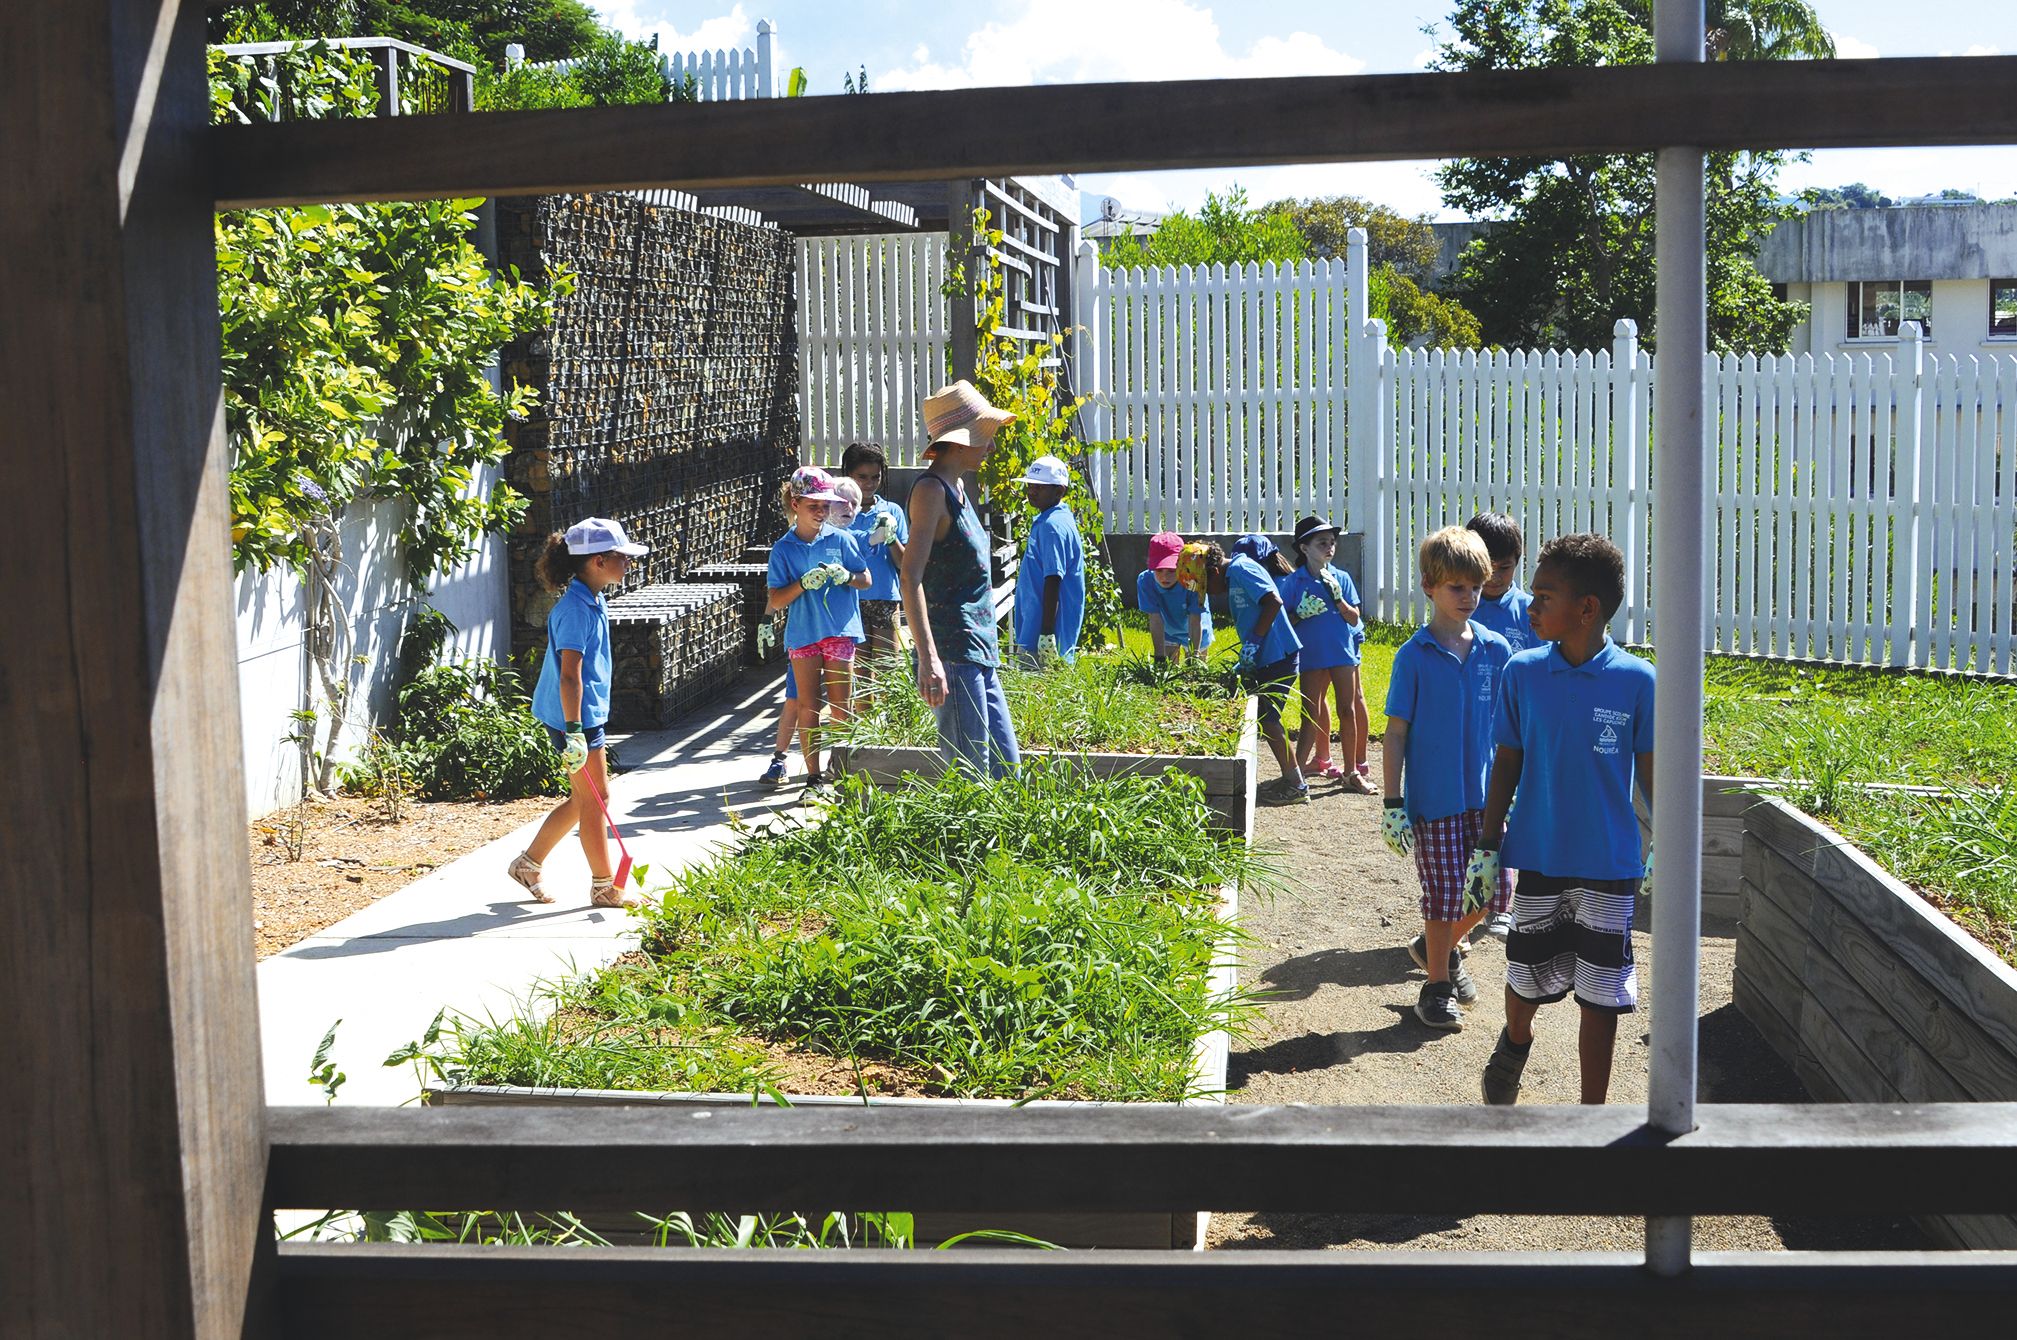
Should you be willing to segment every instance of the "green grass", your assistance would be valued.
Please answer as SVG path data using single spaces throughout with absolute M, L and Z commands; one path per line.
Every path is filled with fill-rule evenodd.
M 1386 721 L 1384 707 L 1394 652 L 1416 629 L 1411 625 L 1378 624 L 1368 621 L 1366 641 L 1362 644 L 1361 683 L 1369 714 L 1369 734 L 1376 739 L 1384 733 Z M 1238 661 L 1239 637 L 1229 621 L 1216 625 L 1208 663 L 1213 667 L 1228 671 Z M 1142 615 L 1127 617 L 1123 631 L 1124 650 L 1129 654 L 1146 658 L 1152 654 L 1153 646 Z M 1291 693 L 1284 712 L 1285 728 L 1293 738 L 1301 723 L 1300 694 Z
M 642 953 L 597 973 L 544 987 L 515 1019 L 455 1025 L 427 1062 L 443 1078 L 460 1082 L 744 1092 L 775 1091 L 778 1081 L 753 1038 L 901 1068 L 941 1095 L 1174 1101 L 1193 1093 L 1192 1047 L 1205 1032 L 1243 1024 L 1250 1007 L 1244 995 L 1213 992 L 1209 973 L 1229 931 L 1217 916 L 1219 885 L 1234 878 L 1249 886 L 1268 875 L 1239 840 L 1212 830 L 1200 782 L 1185 774 L 1097 779 L 1061 763 L 1027 765 L 1020 779 L 978 783 L 958 773 L 888 793 L 851 781 L 822 823 L 750 836 L 738 852 L 679 874 L 647 903 Z
M 1025 749 L 1175 755 L 1230 755 L 1237 749 L 1245 706 L 1229 675 L 1156 676 L 1144 655 L 1086 653 L 1072 663 L 1040 672 L 1004 667 L 1001 678 L 1020 745 Z M 876 677 L 877 692 L 858 700 L 856 716 L 841 729 L 843 737 L 858 744 L 936 747 L 937 737 L 931 713 L 918 692 L 906 658 L 881 670 Z
M 1823 818 L 1898 878 L 1930 895 L 1952 916 L 2013 966 L 2017 966 L 2017 789 L 1969 787 L 1941 796 L 1844 790 Z M 1788 798 L 1805 810 L 1822 808 L 1815 796 L 1795 794 Z

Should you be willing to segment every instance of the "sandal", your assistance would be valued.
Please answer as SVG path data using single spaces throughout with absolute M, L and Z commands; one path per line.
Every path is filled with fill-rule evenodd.
M 618 889 L 611 880 L 592 880 L 590 905 L 595 908 L 618 909 L 636 908 L 642 905 L 642 899 Z
M 1368 777 L 1360 773 L 1354 772 L 1346 776 L 1343 789 L 1351 794 L 1370 795 L 1379 794 L 1379 790 Z
M 552 903 L 554 899 L 543 891 L 541 880 L 542 865 L 530 858 L 529 853 L 522 852 L 508 865 L 507 872 L 509 877 L 523 886 L 537 903 Z
M 1336 780 L 1345 777 L 1345 770 L 1336 763 L 1328 761 L 1319 770 L 1320 775 L 1327 779 Z

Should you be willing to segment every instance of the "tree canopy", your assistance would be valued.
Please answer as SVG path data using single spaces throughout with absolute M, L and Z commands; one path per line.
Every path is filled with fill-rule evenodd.
M 1145 238 L 1126 236 L 1114 240 L 1101 259 L 1108 268 L 1145 268 L 1299 261 L 1308 254 L 1306 241 L 1287 211 L 1276 207 L 1250 208 L 1246 191 L 1235 184 L 1222 196 L 1212 192 L 1196 215 L 1180 210 L 1165 216 L 1154 232 Z
M 583 0 L 239 0 L 212 8 L 208 17 L 211 42 L 252 38 L 381 36 L 398 38 L 441 53 L 471 50 L 491 65 L 501 65 L 506 44 L 523 43 L 529 61 L 543 61 L 584 56 L 605 32 L 593 9 Z
M 1355 196 L 1334 196 L 1282 200 L 1265 207 L 1269 211 L 1286 211 L 1301 232 L 1313 257 L 1344 257 L 1348 231 L 1354 227 L 1367 230 L 1369 263 L 1388 264 L 1419 283 L 1427 279 L 1434 267 L 1440 248 L 1428 215 L 1407 216 L 1390 207 Z
M 1654 321 L 1654 155 L 1455 159 L 1437 173 L 1448 206 L 1498 225 L 1466 249 L 1451 291 L 1480 321 L 1486 343 L 1591 348 L 1608 345 L 1617 318 L 1635 319 L 1649 346 L 1658 341 Z M 1780 351 L 1806 306 L 1777 299 L 1754 263 L 1758 246 L 1773 225 L 1796 211 L 1780 201 L 1775 179 L 1786 155 L 1772 153 L 1709 154 L 1707 177 L 1707 264 L 1710 343 L 1716 351 Z M 1448 22 L 1453 36 L 1438 46 L 1433 68 L 1466 71 L 1650 63 L 1653 53 L 1644 0 L 1459 0 Z M 1762 10 L 1762 0 L 1728 0 L 1723 12 Z

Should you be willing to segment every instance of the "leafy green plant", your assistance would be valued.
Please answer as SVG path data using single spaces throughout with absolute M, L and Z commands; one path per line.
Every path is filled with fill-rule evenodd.
M 1147 238 L 1125 235 L 1115 239 L 1102 256 L 1102 265 L 1112 268 L 1224 265 L 1230 267 L 1302 260 L 1308 253 L 1308 245 L 1291 212 L 1281 204 L 1251 207 L 1245 189 L 1235 185 L 1223 196 L 1211 192 L 1196 216 L 1181 210 L 1166 215 Z
M 567 779 L 545 728 L 531 713 L 529 700 L 515 672 L 488 659 L 478 658 L 434 666 L 421 672 L 400 694 L 397 731 L 402 753 L 421 794 L 429 800 L 499 800 L 567 793 Z
M 425 760 L 422 751 L 394 740 L 374 727 L 354 763 L 338 764 L 338 774 L 346 792 L 378 801 L 385 822 L 398 823 L 404 819 L 407 803 L 418 789 L 416 777 Z
M 337 1030 L 342 1021 L 339 1017 L 329 1028 L 320 1041 L 311 1060 L 308 1082 L 322 1090 L 326 1104 L 333 1104 L 348 1076 L 338 1068 L 331 1057 Z

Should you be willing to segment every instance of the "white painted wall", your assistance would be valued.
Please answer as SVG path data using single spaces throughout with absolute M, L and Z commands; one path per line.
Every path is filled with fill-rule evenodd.
M 301 582 L 289 569 L 240 577 L 236 585 L 240 703 L 248 813 L 259 816 L 299 796 L 299 751 L 285 738 L 297 728 L 289 715 L 306 704 L 310 671 L 304 650 Z M 399 637 L 417 601 L 401 579 L 401 557 L 393 542 L 402 501 L 376 503 L 345 524 L 343 538 L 347 571 L 340 589 L 352 636 L 350 674 L 352 693 L 351 721 L 338 742 L 339 757 L 354 755 L 368 725 L 388 720 L 393 706 Z M 509 653 L 509 575 L 504 537 L 491 536 L 473 560 L 436 581 L 427 601 L 457 625 L 452 655 L 502 657 Z M 479 470 L 475 487 L 487 490 L 497 479 L 497 466 Z
M 1984 356 L 2017 354 L 2017 340 L 2006 338 L 1991 340 L 1988 336 L 1990 280 L 1984 279 L 1933 280 L 1932 309 L 1933 335 L 1925 343 L 1930 353 Z M 1811 303 L 1810 319 L 1794 329 L 1788 351 L 1795 354 L 1884 352 L 1896 347 L 1896 340 L 1846 339 L 1849 284 L 1845 282 L 1788 283 L 1788 297 Z

